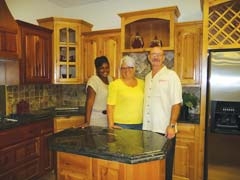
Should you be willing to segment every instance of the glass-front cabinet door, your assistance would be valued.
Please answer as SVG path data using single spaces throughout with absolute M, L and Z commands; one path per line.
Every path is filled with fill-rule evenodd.
M 56 65 L 55 78 L 57 82 L 63 82 L 61 81 L 72 83 L 70 82 L 79 81 L 80 75 L 79 74 L 80 57 L 78 49 L 80 49 L 79 46 L 78 29 L 77 27 L 65 26 L 59 25 L 57 30 L 58 34 L 58 41 L 56 49 L 57 53 L 56 60 Z

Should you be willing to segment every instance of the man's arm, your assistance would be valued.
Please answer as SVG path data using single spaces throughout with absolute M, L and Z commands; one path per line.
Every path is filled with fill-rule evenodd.
M 181 103 L 179 103 L 174 105 L 173 104 L 171 111 L 171 115 L 169 124 L 166 131 L 166 134 L 168 138 L 173 138 L 175 136 L 176 132 L 176 124 L 180 113 L 181 107 Z

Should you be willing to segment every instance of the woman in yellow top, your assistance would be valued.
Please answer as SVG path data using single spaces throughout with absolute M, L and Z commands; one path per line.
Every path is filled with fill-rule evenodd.
M 135 61 L 132 57 L 128 56 L 124 56 L 121 60 L 121 68 L 120 66 L 121 74 L 121 78 L 111 82 L 109 85 L 107 103 L 107 110 L 108 124 L 110 128 L 119 128 L 138 129 L 142 129 L 142 121 L 143 107 L 144 85 L 144 81 L 135 77 Z

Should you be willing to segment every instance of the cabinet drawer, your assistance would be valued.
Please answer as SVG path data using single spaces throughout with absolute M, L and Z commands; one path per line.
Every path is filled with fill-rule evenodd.
M 68 117 L 58 117 L 54 118 L 54 132 L 58 132 L 67 128 L 75 127 L 79 127 L 80 125 L 84 123 L 84 116 L 70 116 Z
M 10 168 L 13 168 L 25 162 L 38 157 L 40 156 L 39 148 L 40 146 L 40 139 L 38 136 L 37 138 L 31 139 L 6 148 L 1 149 L 0 152 L 0 168 L 1 166 L 0 173 L 3 172 L 4 172 Z
M 31 161 L 22 165 L 23 166 L 18 166 L 17 168 L 13 169 L 10 170 L 5 172 L 4 174 L 0 174 L 0 179 L 3 180 L 26 180 L 33 179 L 33 178 L 38 176 L 40 168 L 40 163 L 39 159 L 35 159 Z
M 37 128 L 36 124 L 32 125 L 21 126 L 16 128 L 14 128 L 8 130 L 0 131 L 0 143 L 1 141 L 0 148 L 1 148 L 5 147 L 9 145 L 15 144 L 24 140 L 35 137 L 40 135 L 40 128 Z

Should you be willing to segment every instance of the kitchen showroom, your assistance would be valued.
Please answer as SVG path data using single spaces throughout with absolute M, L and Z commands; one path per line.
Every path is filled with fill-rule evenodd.
M 211 46 L 212 49 L 219 49 L 223 47 L 232 48 L 239 48 L 239 39 L 235 37 L 235 42 L 226 42 L 229 44 L 219 46 L 215 44 L 211 44 L 202 40 L 208 36 L 204 30 L 202 32 L 202 24 L 207 23 L 212 24 L 211 13 L 215 13 L 221 6 L 230 8 L 233 7 L 239 7 L 237 1 L 227 2 L 220 2 L 204 1 L 205 5 L 201 7 L 201 2 L 198 1 L 183 8 L 182 2 L 174 1 L 170 4 L 162 5 L 151 5 L 149 1 L 143 6 L 129 4 L 130 9 L 121 6 L 114 2 L 112 7 L 123 7 L 113 12 L 116 19 L 108 21 L 113 23 L 107 24 L 105 19 L 101 21 L 91 17 L 95 15 L 87 13 L 85 9 L 91 10 L 105 4 L 106 1 L 81 6 L 79 11 L 74 7 L 67 8 L 54 5 L 47 1 L 46 2 L 46 8 L 51 8 L 57 10 L 51 14 L 40 14 L 36 9 L 39 5 L 6 0 L 8 7 L 13 15 L 15 20 L 20 19 L 15 25 L 9 24 L 14 27 L 12 32 L 16 32 L 21 29 L 21 38 L 27 37 L 29 43 L 36 47 L 34 43 L 36 39 L 27 36 L 29 33 L 38 34 L 38 38 L 44 37 L 45 46 L 49 42 L 54 46 L 48 45 L 39 51 L 42 52 L 50 52 L 48 58 L 51 57 L 58 63 L 51 63 L 43 70 L 50 70 L 44 74 L 44 78 L 34 78 L 28 68 L 21 62 L 28 62 L 27 57 L 35 58 L 33 55 L 24 50 L 28 47 L 20 47 L 24 51 L 20 53 L 18 48 L 17 55 L 17 60 L 12 60 L 16 57 L 13 53 L 8 57 L 9 54 L 1 50 L 1 59 L 9 59 L 12 61 L 6 62 L 5 60 L 1 61 L 1 102 L 4 102 L 1 108 L 6 115 L 14 114 L 19 111 L 18 105 L 22 100 L 27 102 L 29 107 L 26 111 L 34 112 L 30 119 L 37 120 L 34 118 L 60 118 L 55 116 L 55 112 L 49 116 L 49 109 L 55 107 L 60 108 L 65 107 L 64 111 L 69 110 L 75 112 L 71 116 L 79 115 L 81 120 L 76 123 L 81 123 L 84 115 L 83 111 L 86 99 L 85 88 L 86 81 L 90 75 L 94 73 L 94 64 L 88 60 L 105 53 L 111 59 L 111 74 L 117 78 L 119 61 L 122 55 L 128 53 L 140 61 L 146 59 L 146 51 L 148 51 L 149 45 L 156 35 L 163 43 L 163 47 L 166 49 L 168 57 L 167 62 L 179 74 L 183 87 L 183 92 L 187 92 L 196 96 L 198 100 L 198 106 L 192 115 L 190 112 L 190 118 L 179 122 L 179 132 L 177 140 L 173 178 L 201 179 L 205 179 L 204 164 L 204 139 L 206 99 L 206 81 L 205 77 L 207 73 L 206 56 L 207 49 Z M 77 36 L 76 44 L 68 47 L 58 42 L 56 29 L 60 30 L 69 27 L 82 36 Z M 144 48 L 138 49 L 132 49 L 129 45 L 131 34 L 135 36 L 137 27 L 142 27 L 138 30 L 144 39 Z M 70 62 L 70 64 L 63 60 L 58 60 L 59 54 L 64 56 L 67 49 L 66 57 L 72 60 L 73 57 L 81 63 Z M 22 165 L 11 163 L 7 166 L 17 170 L 17 167 L 30 167 L 30 161 Z M 39 161 L 39 166 L 43 167 L 41 160 L 37 157 L 43 157 L 37 154 L 31 161 Z M 20 76 L 14 75 L 14 79 L 8 75 L 14 74 L 19 66 Z M 29 9 L 24 16 L 20 14 L 20 8 Z M 45 134 L 38 134 L 28 139 L 41 137 L 45 137 Z M 199 14 L 188 14 L 194 7 Z M 145 28 L 148 24 L 152 24 L 151 33 Z M 181 46 L 186 46 L 186 42 L 191 50 L 186 51 Z M 47 40 L 50 37 L 44 34 L 53 34 L 53 39 Z M 33 17 L 27 14 L 33 13 L 34 10 L 37 17 Z M 89 42 L 95 42 L 96 46 L 89 46 Z M 75 36 L 68 30 L 70 39 Z M 107 44 L 107 51 L 101 46 Z M 45 141 L 31 141 L 37 144 Z M 158 33 L 159 26 L 164 30 Z M 16 85 L 16 77 L 20 77 Z M 88 47 L 88 51 L 81 50 Z M 85 15 L 79 14 L 77 12 L 85 13 Z M 22 39 L 22 45 L 25 46 L 24 41 Z M 36 167 L 36 172 L 41 170 Z M 45 7 L 45 1 L 43 1 L 43 7 Z M 179 61 L 182 57 L 185 61 Z M 114 16 L 110 14 L 107 18 Z M 148 19 L 150 13 L 152 18 Z M 232 10 L 237 13 L 237 9 Z M 143 21 L 147 17 L 147 22 Z M 70 122 L 75 123 L 75 119 Z M 80 28 L 75 29 L 76 25 Z M 141 63 L 138 67 L 142 67 Z M 42 68 L 41 64 L 38 68 Z M 61 23 L 59 27 L 56 26 Z M 52 66 L 51 70 L 48 68 Z

